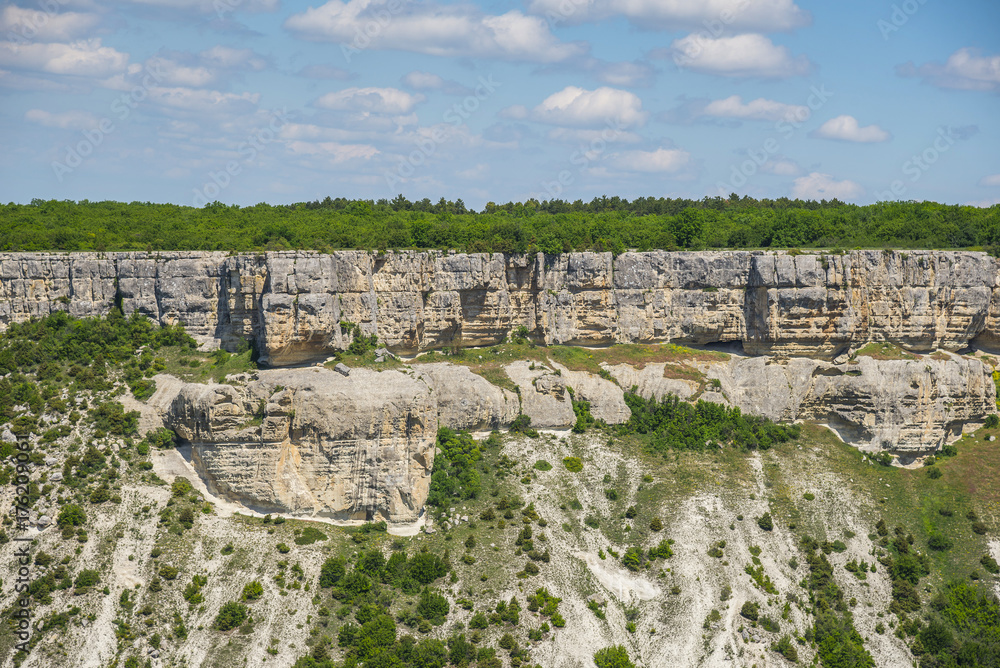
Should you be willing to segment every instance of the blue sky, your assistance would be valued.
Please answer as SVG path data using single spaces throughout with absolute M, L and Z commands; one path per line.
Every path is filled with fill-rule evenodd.
M 578 200 L 604 195 L 702 198 L 733 192 L 759 197 L 835 198 L 860 203 L 896 198 L 988 205 L 1000 203 L 1000 7 L 994 0 L 840 0 L 486 0 L 476 3 L 405 0 L 110 0 L 21 0 L 0 9 L 0 202 L 48 199 L 147 201 L 200 205 L 213 200 L 243 205 L 302 201 L 325 197 L 462 199 L 471 207 L 529 198 Z

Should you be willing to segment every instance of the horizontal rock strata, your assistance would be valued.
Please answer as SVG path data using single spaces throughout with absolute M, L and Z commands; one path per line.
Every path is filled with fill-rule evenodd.
M 318 360 L 350 344 L 349 322 L 396 352 L 411 353 L 436 348 L 495 344 L 523 326 L 533 340 L 548 344 L 602 345 L 619 342 L 741 343 L 748 353 L 829 359 L 869 341 L 889 341 L 915 351 L 959 350 L 972 344 L 992 348 L 1000 344 L 999 261 L 981 252 L 907 252 L 855 251 L 843 254 L 793 254 L 771 251 L 603 253 L 571 253 L 558 256 L 408 252 L 371 253 L 347 250 L 328 254 L 292 251 L 234 255 L 216 252 L 133 253 L 0 254 L 0 326 L 63 309 L 80 316 L 106 313 L 117 300 L 126 312 L 137 310 L 165 324 L 181 323 L 199 340 L 232 349 L 248 339 L 270 365 L 283 366 Z

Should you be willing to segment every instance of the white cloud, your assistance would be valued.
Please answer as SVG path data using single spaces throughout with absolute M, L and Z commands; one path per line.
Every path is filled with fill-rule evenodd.
M 980 56 L 976 50 L 963 47 L 950 56 L 944 65 L 937 63 L 926 63 L 918 68 L 911 63 L 897 67 L 896 71 L 901 76 L 920 76 L 926 82 L 941 88 L 968 90 L 993 91 L 1000 90 L 1000 55 L 988 56 Z
M 712 101 L 704 107 L 701 114 L 714 117 L 770 121 L 793 120 L 800 122 L 807 120 L 810 116 L 810 110 L 807 106 L 795 105 L 790 105 L 763 98 L 760 98 L 744 103 L 740 95 L 734 95 L 724 99 Z
M 216 82 L 216 75 L 206 67 L 200 66 L 190 66 L 184 65 L 172 59 L 158 56 L 154 56 L 145 62 L 151 72 L 156 72 L 161 83 L 167 86 L 202 87 L 210 85 Z
M 598 63 L 592 70 L 594 76 L 603 83 L 613 86 L 625 86 L 632 87 L 649 85 L 652 81 L 655 71 L 648 63 L 640 62 L 616 62 L 614 63 Z
M 444 79 L 438 75 L 421 71 L 414 71 L 409 73 L 402 78 L 402 83 L 408 87 L 415 90 L 436 90 L 453 95 L 467 95 L 472 92 L 469 88 L 456 82 Z
M 0 66 L 64 75 L 77 75 L 97 78 L 111 76 L 124 71 L 128 63 L 129 55 L 118 51 L 111 47 L 103 47 L 100 38 L 66 44 L 60 43 L 38 43 L 20 44 L 12 42 L 0 42 Z
M 802 10 L 790 0 L 671 0 L 532 0 L 527 6 L 532 13 L 543 15 L 554 24 L 574 24 L 593 21 L 601 21 L 619 15 L 623 16 L 642 29 L 672 29 L 689 28 L 737 31 L 786 31 L 811 24 L 811 14 Z
M 984 177 L 980 180 L 979 185 L 984 186 L 1000 186 L 1000 174 L 996 174 L 990 175 Z
M 0 32 L 10 39 L 40 42 L 67 42 L 88 34 L 100 20 L 99 15 L 88 13 L 66 12 L 57 14 L 9 5 L 0 14 Z
M 812 67 L 807 57 L 803 55 L 793 57 L 787 47 L 775 45 L 769 38 L 759 34 L 744 34 L 728 37 L 713 38 L 702 34 L 692 34 L 673 42 L 669 51 L 676 64 L 680 67 L 707 74 L 732 77 L 782 78 L 808 74 Z
M 25 113 L 25 120 L 48 127 L 79 130 L 93 128 L 98 124 L 98 118 L 93 114 L 79 110 L 55 113 L 40 109 L 31 109 Z
M 244 49 L 237 49 L 218 45 L 202 51 L 197 55 L 206 66 L 224 69 L 245 69 L 255 71 L 262 71 L 266 66 L 266 61 L 248 48 Z
M 794 161 L 787 159 L 772 159 L 765 163 L 761 168 L 761 172 L 770 173 L 779 176 L 799 176 L 802 172 L 801 167 Z
M 563 142 L 593 144 L 618 142 L 623 143 L 637 143 L 643 139 L 636 133 L 624 131 L 608 132 L 608 129 L 575 129 L 557 127 L 550 130 L 546 135 L 550 140 Z
M 533 110 L 531 117 L 536 121 L 554 125 L 583 127 L 616 124 L 623 126 L 640 126 L 645 123 L 648 114 L 642 110 L 642 103 L 640 98 L 631 92 L 607 87 L 603 87 L 590 91 L 573 86 L 568 87 L 551 95 Z
M 423 95 L 412 95 L 404 91 L 393 88 L 376 88 L 372 87 L 364 88 L 352 87 L 343 90 L 325 94 L 314 103 L 315 107 L 338 111 L 352 111 L 385 114 L 407 114 L 418 104 L 426 99 Z
M 149 90 L 149 98 L 151 102 L 173 109 L 208 114 L 224 114 L 228 115 L 248 112 L 253 110 L 259 102 L 260 93 L 226 93 L 213 90 L 205 90 L 180 87 L 154 87 Z
M 877 143 L 887 141 L 891 136 L 888 132 L 876 125 L 860 127 L 858 120 L 849 115 L 842 115 L 829 120 L 811 134 L 816 137 L 842 141 L 861 143 Z
M 396 0 L 330 0 L 326 4 L 289 17 L 284 24 L 286 28 L 304 39 L 339 43 L 360 50 L 368 48 L 401 50 L 452 58 L 472 57 L 547 63 L 564 61 L 584 55 L 587 46 L 560 42 L 550 31 L 545 19 L 513 11 L 498 16 L 483 14 L 471 5 L 440 5 L 432 3 L 400 3 Z
M 836 199 L 843 200 L 851 200 L 860 197 L 864 192 L 864 188 L 859 184 L 850 180 L 836 181 L 831 175 L 814 172 L 795 179 L 792 191 L 792 197 L 799 199 L 826 200 Z
M 120 0 L 125 3 L 140 6 L 174 10 L 179 13 L 188 12 L 194 12 L 200 14 L 209 14 L 226 16 L 231 12 L 239 11 L 254 12 L 272 12 L 278 9 L 280 5 L 279 0 Z
M 617 169 L 627 171 L 649 173 L 674 173 L 680 170 L 690 162 L 690 153 L 680 149 L 671 149 L 661 148 L 654 151 L 626 151 L 609 156 L 609 164 Z
M 371 145 L 345 144 L 333 142 L 322 142 L 314 143 L 298 141 L 290 141 L 286 146 L 291 153 L 305 156 L 322 157 L 334 164 L 338 164 L 353 160 L 367 160 L 379 154 L 379 150 Z

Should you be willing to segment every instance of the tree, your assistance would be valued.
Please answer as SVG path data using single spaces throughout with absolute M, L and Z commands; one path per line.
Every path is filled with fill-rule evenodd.
M 61 527 L 74 527 L 83 525 L 86 521 L 86 513 L 81 507 L 75 504 L 67 504 L 61 509 L 57 519 L 57 525 Z
M 235 601 L 230 601 L 223 605 L 213 623 L 213 627 L 223 632 L 228 631 L 241 625 L 249 617 L 249 609 L 244 605 Z
M 635 668 L 629 657 L 627 650 L 622 645 L 617 645 L 602 649 L 595 653 L 594 657 L 594 661 L 598 668 Z
M 337 585 L 344 576 L 346 571 L 343 557 L 330 557 L 322 564 L 319 580 L 319 586 L 322 588 L 328 588 Z

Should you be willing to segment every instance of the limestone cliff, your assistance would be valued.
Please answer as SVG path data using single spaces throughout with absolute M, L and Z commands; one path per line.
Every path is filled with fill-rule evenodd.
M 428 492 L 437 428 L 437 407 L 426 384 L 407 375 L 387 370 L 384 374 L 358 369 L 348 378 L 325 368 L 261 371 L 257 380 L 231 385 L 186 384 L 179 389 L 165 416 L 165 424 L 192 445 L 192 461 L 212 492 L 264 512 L 280 512 L 345 520 L 386 520 L 397 524 L 417 520 Z
M 182 323 L 201 341 L 233 349 L 243 340 L 251 341 L 270 365 L 282 366 L 320 359 L 350 343 L 344 323 L 357 324 L 396 352 L 409 353 L 435 348 L 494 344 L 523 326 L 538 343 L 600 345 L 618 342 L 741 343 L 748 353 L 830 359 L 870 341 L 889 341 L 914 351 L 959 350 L 971 344 L 995 348 L 1000 342 L 1000 262 L 984 253 L 856 251 L 844 254 L 796 254 L 768 251 L 626 253 L 613 258 L 609 253 L 519 256 L 433 252 L 337 252 L 329 254 L 291 251 L 236 255 L 214 252 L 71 254 L 13 253 L 0 255 L 0 325 L 63 308 L 78 316 L 106 313 L 117 299 L 127 313 L 136 309 L 163 323 Z

